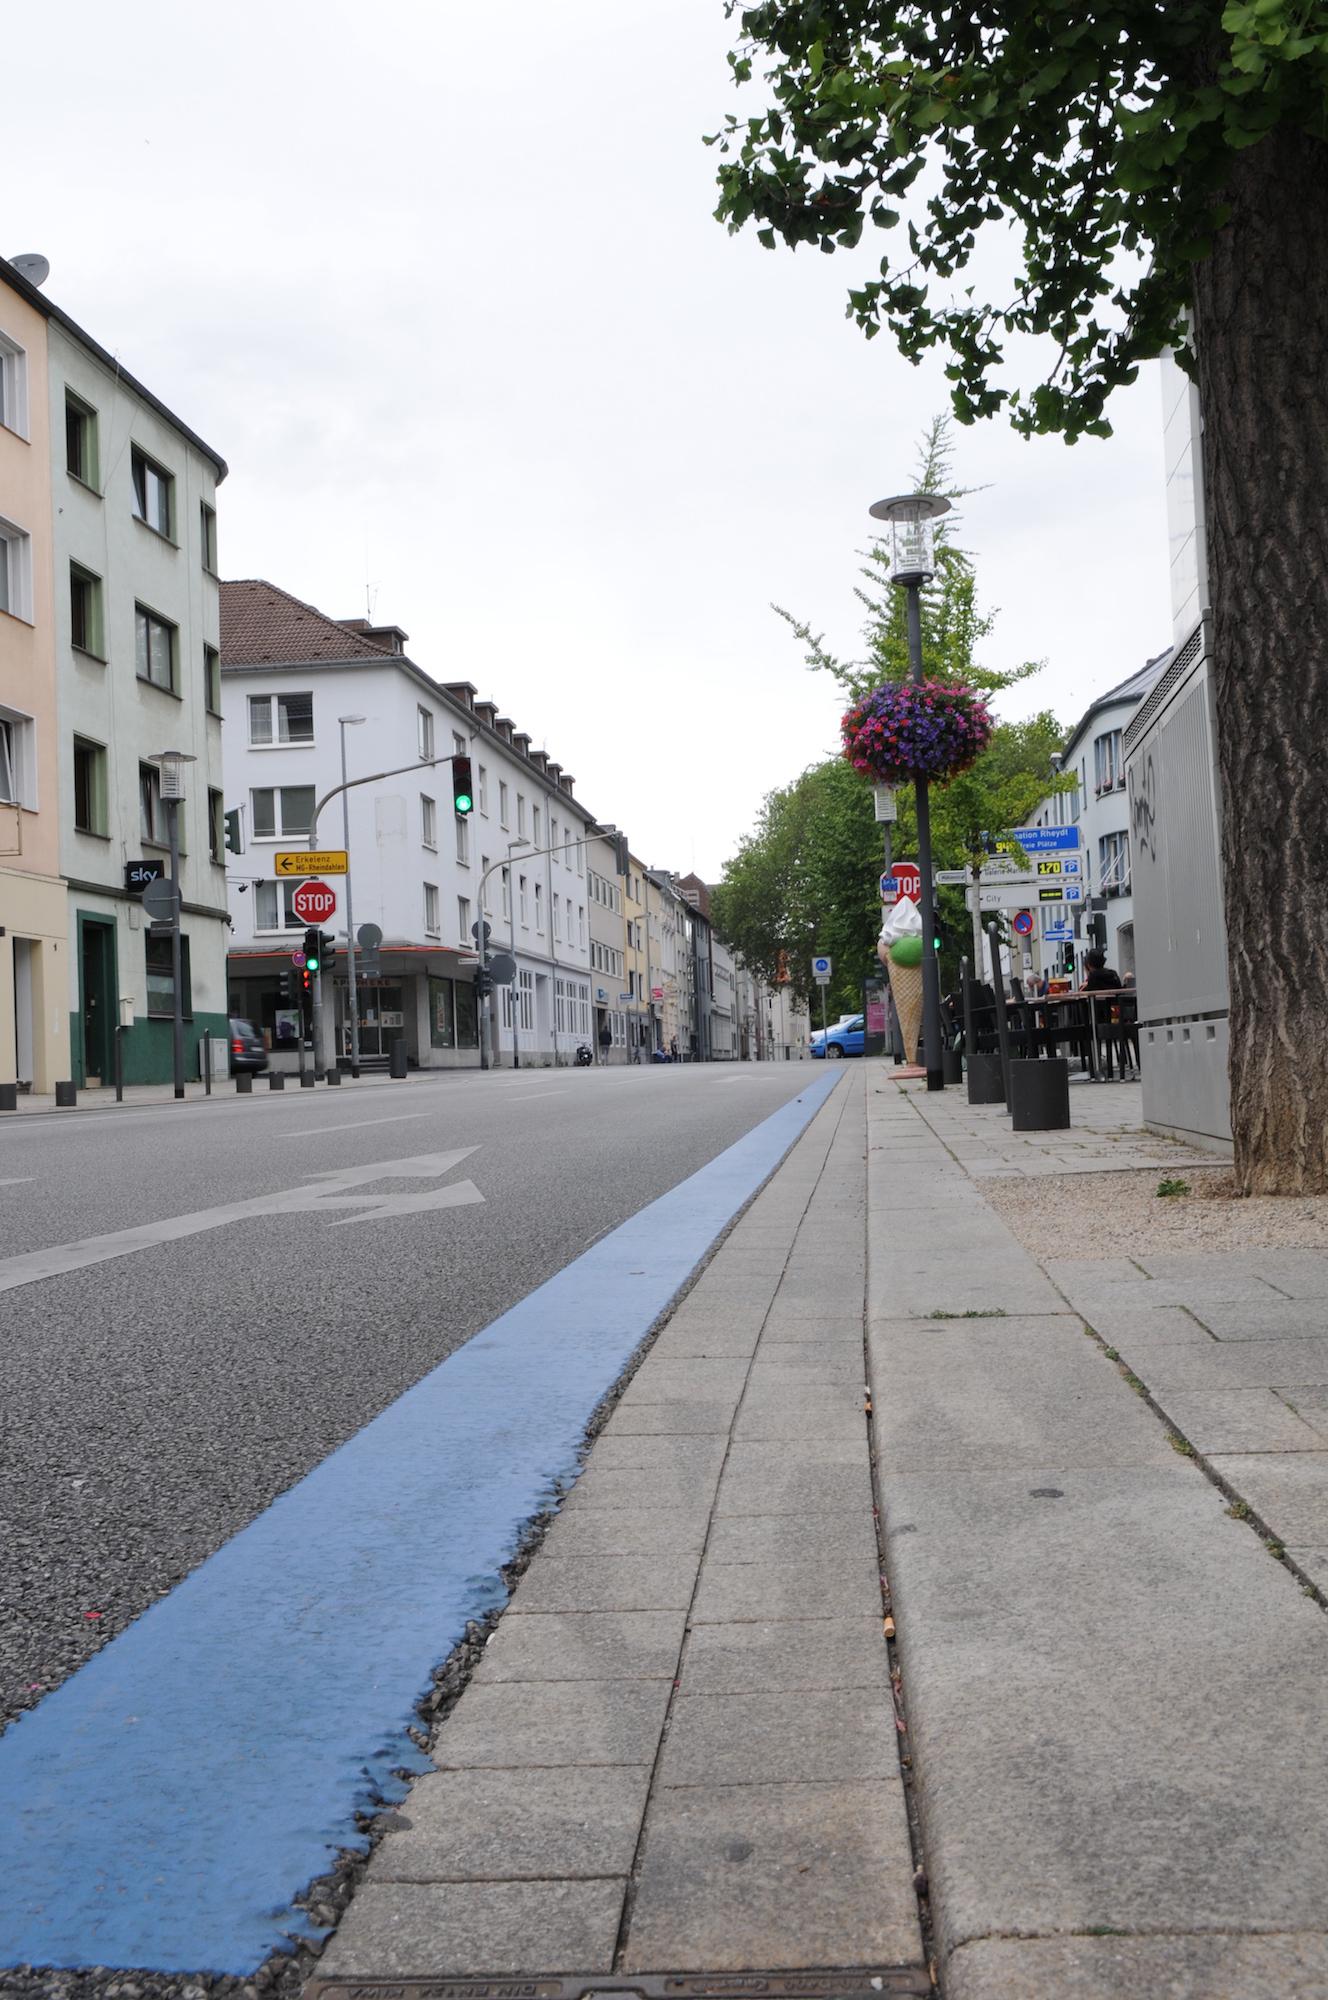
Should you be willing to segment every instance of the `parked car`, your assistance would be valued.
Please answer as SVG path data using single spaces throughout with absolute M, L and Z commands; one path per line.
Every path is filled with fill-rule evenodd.
M 232 1074 L 239 1072 L 260 1072 L 268 1068 L 268 1054 L 261 1035 L 251 1022 L 239 1017 L 231 1017 L 229 1021 L 230 1045 L 230 1070 Z
M 842 1018 L 839 1022 L 812 1036 L 809 1045 L 811 1057 L 825 1059 L 838 1059 L 851 1055 L 863 1055 L 865 1045 L 864 1016 L 860 1013 Z

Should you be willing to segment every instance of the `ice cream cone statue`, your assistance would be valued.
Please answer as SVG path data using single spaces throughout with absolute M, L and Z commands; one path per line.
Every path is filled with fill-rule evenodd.
M 901 897 L 885 918 L 877 947 L 878 957 L 888 972 L 891 992 L 899 1022 L 905 1057 L 910 1064 L 916 1065 L 918 1041 L 923 1009 L 923 994 L 921 917 L 912 899 Z

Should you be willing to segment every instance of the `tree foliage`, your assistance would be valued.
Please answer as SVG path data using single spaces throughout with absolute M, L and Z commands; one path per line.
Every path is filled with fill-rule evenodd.
M 740 85 L 758 78 L 768 105 L 713 136 L 722 153 L 719 214 L 734 230 L 755 221 L 763 243 L 813 244 L 826 252 L 859 247 L 865 229 L 900 233 L 901 247 L 849 291 L 849 310 L 870 337 L 886 326 L 911 359 L 936 346 L 946 349 L 955 411 L 964 422 L 1007 408 L 1022 430 L 1106 434 L 1106 398 L 1135 375 L 1139 361 L 1183 342 L 1195 268 L 1229 217 L 1228 189 L 1238 158 L 1280 125 L 1322 140 L 1328 132 L 1328 4 L 1323 0 L 1165 0 L 992 0 L 965 8 L 945 0 L 727 0 L 742 37 L 729 62 Z M 957 285 L 983 237 L 1017 235 L 1006 296 L 982 300 Z M 999 380 L 1011 337 L 1040 341 L 1048 366 L 1031 390 Z

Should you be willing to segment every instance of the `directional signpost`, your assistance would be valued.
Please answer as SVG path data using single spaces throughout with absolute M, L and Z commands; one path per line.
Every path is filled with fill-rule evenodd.
M 306 877 L 324 875 L 344 875 L 348 873 L 348 854 L 346 850 L 326 850 L 314 851 L 302 849 L 290 851 L 277 851 L 274 856 L 274 872 L 277 877 Z

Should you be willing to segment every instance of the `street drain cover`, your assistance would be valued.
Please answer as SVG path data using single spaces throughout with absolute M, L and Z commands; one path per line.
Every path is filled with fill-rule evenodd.
M 855 1968 L 825 1971 L 780 1970 L 728 1973 L 589 1974 L 389 1977 L 353 1976 L 313 1979 L 304 1990 L 303 2000 L 889 2000 L 889 1996 L 904 1996 L 906 2000 L 931 2000 L 934 1991 L 925 1967 Z

